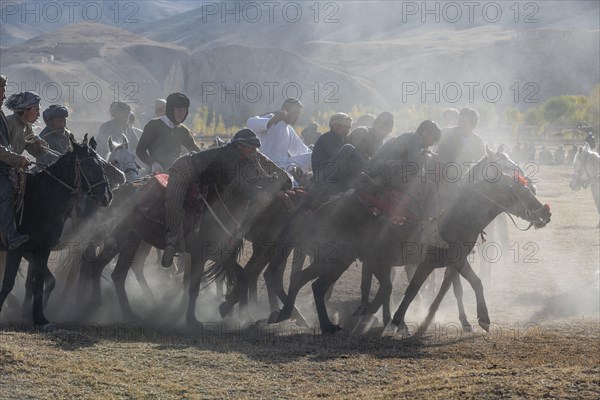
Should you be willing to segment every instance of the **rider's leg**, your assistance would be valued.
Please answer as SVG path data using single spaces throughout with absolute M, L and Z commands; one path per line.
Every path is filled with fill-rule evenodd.
M 7 246 L 9 250 L 13 250 L 29 240 L 29 236 L 25 234 L 21 234 L 17 231 L 16 227 L 14 211 L 14 193 L 10 182 L 6 173 L 0 171 L 0 229 L 6 238 Z
M 186 194 L 190 185 L 193 181 L 195 176 L 189 155 L 183 156 L 173 163 L 169 171 L 169 181 L 166 190 L 165 199 L 166 241 L 166 246 L 161 261 L 161 265 L 166 268 L 170 267 L 177 252 L 183 245 L 182 234 L 182 225 L 185 212 L 183 207 Z

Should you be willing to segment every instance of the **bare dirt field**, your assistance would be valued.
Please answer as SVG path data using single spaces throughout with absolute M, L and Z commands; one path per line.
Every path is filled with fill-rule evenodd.
M 553 398 L 600 398 L 599 236 L 598 215 L 589 191 L 571 192 L 567 186 L 572 167 L 542 167 L 536 174 L 539 200 L 552 206 L 553 220 L 545 229 L 520 232 L 508 221 L 509 240 L 500 251 L 489 231 L 485 257 L 491 261 L 491 277 L 484 282 L 492 327 L 488 334 L 476 326 L 473 333 L 463 333 L 459 328 L 454 296 L 446 296 L 434 325 L 420 341 L 382 335 L 379 323 L 365 334 L 350 334 L 356 321 L 349 317 L 359 298 L 360 265 L 353 265 L 337 284 L 328 307 L 345 329 L 339 335 L 319 335 L 309 284 L 300 294 L 300 309 L 316 328 L 303 330 L 290 323 L 274 324 L 218 319 L 213 289 L 200 298 L 198 317 L 207 323 L 203 333 L 192 334 L 179 321 L 170 325 L 166 322 L 180 311 L 170 295 L 155 294 L 157 301 L 144 300 L 132 275 L 126 288 L 132 293 L 132 305 L 148 322 L 141 326 L 123 323 L 109 282 L 103 281 L 105 303 L 89 324 L 74 324 L 69 313 L 69 305 L 50 301 L 48 315 L 60 328 L 52 333 L 37 332 L 22 322 L 19 309 L 5 307 L 0 332 L 0 399 L 49 398 L 158 398 L 162 399 L 231 398 Z M 166 273 L 150 263 L 147 267 L 151 288 L 158 293 L 182 286 L 169 280 Z M 464 281 L 466 311 L 472 322 L 476 322 L 473 292 Z M 395 283 L 396 304 L 407 284 L 403 271 L 398 268 Z M 407 317 L 413 328 L 423 317 L 418 307 L 412 306 Z M 257 318 L 267 318 L 266 295 L 261 281 L 260 301 L 265 307 Z M 21 300 L 23 281 L 21 277 L 14 292 Z M 472 265 L 479 272 L 480 256 L 474 255 Z M 528 225 L 522 220 L 516 221 L 521 228 Z

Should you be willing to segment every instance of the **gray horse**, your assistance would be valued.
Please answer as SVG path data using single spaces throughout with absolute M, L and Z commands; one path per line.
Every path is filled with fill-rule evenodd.
M 589 184 L 599 215 L 600 213 L 600 157 L 598 153 L 592 151 L 588 143 L 587 143 L 582 147 L 580 147 L 576 155 L 573 163 L 574 171 L 573 175 L 569 183 L 571 190 L 576 191 L 587 188 Z M 600 221 L 597 227 L 600 228 Z

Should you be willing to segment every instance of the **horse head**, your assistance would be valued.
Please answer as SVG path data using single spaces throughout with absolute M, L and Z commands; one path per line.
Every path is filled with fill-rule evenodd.
M 507 164 L 498 162 L 497 153 L 493 153 L 488 148 L 487 155 L 468 172 L 472 190 L 495 206 L 504 211 L 524 219 L 537 228 L 541 228 L 550 222 L 551 214 L 549 205 L 542 204 L 537 198 L 529 186 L 529 181 L 522 175 Z
M 82 144 L 77 143 L 73 138 L 70 138 L 72 150 L 75 158 L 75 190 L 86 193 L 100 206 L 108 206 L 112 199 L 112 195 L 106 175 L 104 174 L 103 161 L 94 150 L 94 149 L 87 144 L 87 133 Z
M 115 143 L 111 137 L 108 138 L 108 145 L 110 152 L 108 156 L 108 162 L 123 172 L 124 172 L 128 181 L 140 179 L 139 172 L 140 167 L 136 162 L 135 154 L 129 150 L 127 137 L 122 134 L 122 143 Z

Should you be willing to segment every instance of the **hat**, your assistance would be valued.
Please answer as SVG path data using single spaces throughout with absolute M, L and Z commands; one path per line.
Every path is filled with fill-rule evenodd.
M 251 129 L 246 128 L 237 132 L 233 137 L 231 142 L 235 144 L 239 145 L 243 147 L 254 148 L 260 148 L 261 144 L 260 140 L 256 135 Z
M 65 107 L 61 105 L 55 104 L 51 104 L 43 113 L 43 119 L 47 126 L 48 125 L 50 120 L 57 117 L 60 118 L 67 118 L 69 114 L 68 109 Z
M 330 117 L 329 122 L 329 126 L 332 127 L 338 125 L 346 126 L 347 127 L 351 127 L 352 122 L 352 118 L 348 115 L 344 113 L 335 113 Z
M 5 102 L 5 106 L 10 110 L 16 113 L 21 112 L 32 107 L 39 106 L 41 99 L 37 93 L 29 91 L 12 94 Z
M 188 112 L 185 116 L 182 121 L 175 122 L 174 111 L 175 108 L 189 108 L 190 104 L 189 98 L 185 95 L 181 93 L 172 93 L 167 97 L 166 104 L 166 112 L 165 114 L 173 124 L 178 124 L 183 122 L 187 118 Z

